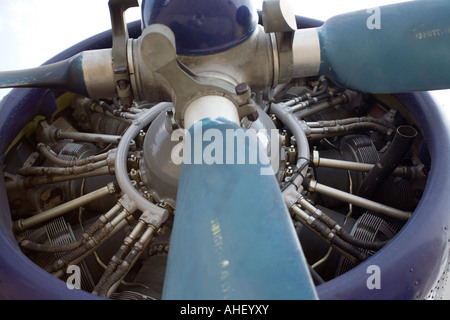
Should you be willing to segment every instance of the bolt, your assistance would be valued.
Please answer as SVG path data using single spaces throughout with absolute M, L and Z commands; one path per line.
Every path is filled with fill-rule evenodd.
M 133 168 L 132 168 L 130 172 L 130 179 L 135 181 L 138 182 L 140 181 L 139 172 L 139 171 Z
M 259 116 L 258 112 L 256 111 L 253 112 L 247 116 L 248 120 L 253 122 L 257 120 L 258 120 Z
M 247 93 L 250 89 L 247 83 L 243 82 L 245 83 L 242 83 L 238 84 L 235 88 L 237 95 L 242 95 Z
M 281 134 L 281 144 L 282 146 L 286 146 L 287 142 L 287 131 L 285 130 L 283 130 Z
M 130 84 L 127 80 L 119 80 L 117 83 L 119 88 L 122 90 L 128 89 L 128 88 Z
M 278 120 L 276 116 L 277 115 L 272 114 L 271 117 L 271 119 L 274 125 L 278 128 L 279 126 Z
M 292 176 L 293 172 L 293 170 L 292 166 L 289 166 L 286 171 L 286 175 L 288 176 Z
M 297 162 L 296 161 L 296 150 L 294 145 L 291 145 L 290 149 L 289 147 L 289 157 L 288 157 L 290 162 L 293 163 Z
M 171 127 L 173 131 L 174 131 L 180 128 L 180 126 L 176 123 L 172 123 Z
M 173 114 L 173 109 L 168 109 L 166 112 L 166 116 L 168 117 L 172 117 L 174 113 Z

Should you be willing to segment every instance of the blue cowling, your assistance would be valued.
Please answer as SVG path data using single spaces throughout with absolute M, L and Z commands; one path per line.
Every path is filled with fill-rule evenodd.
M 145 28 L 152 24 L 159 23 L 167 26 L 174 32 L 177 46 L 177 53 L 181 55 L 205 55 L 227 50 L 241 43 L 250 37 L 256 28 L 258 21 L 258 14 L 252 0 L 169 0 L 143 0 L 141 5 L 142 15 L 142 27 Z
M 244 131 L 235 124 L 227 121 L 219 121 L 203 120 L 193 125 L 186 143 L 178 190 L 177 204 L 164 285 L 163 299 L 188 300 L 260 299 L 265 300 L 290 299 L 317 299 L 316 292 L 309 273 L 308 267 L 290 217 L 283 200 L 279 186 L 273 174 L 263 176 L 261 169 L 271 169 L 267 156 L 261 154 L 258 161 L 250 161 L 258 148 L 251 141 L 256 139 L 256 134 L 239 135 L 239 130 Z M 240 162 L 238 152 L 243 152 L 246 160 Z

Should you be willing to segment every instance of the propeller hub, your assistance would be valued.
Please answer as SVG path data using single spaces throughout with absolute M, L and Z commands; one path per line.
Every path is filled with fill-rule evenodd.
M 149 189 L 150 193 L 159 200 L 175 205 L 175 199 L 176 199 L 182 160 L 186 146 L 185 141 L 186 130 L 177 129 L 176 122 L 174 116 L 174 106 L 167 107 L 167 111 L 162 113 L 153 121 L 145 135 L 142 163 L 140 167 L 142 179 L 144 183 Z M 259 111 L 259 116 L 256 121 L 250 122 L 246 119 L 242 122 L 244 127 L 259 133 L 258 136 L 265 149 L 272 165 L 275 171 L 279 166 L 279 159 L 280 149 L 272 150 L 272 144 L 275 148 L 279 148 L 278 141 L 271 142 L 273 138 L 270 132 L 277 130 L 271 118 L 264 111 Z M 206 145 L 213 143 L 209 137 L 207 131 L 196 132 L 199 136 L 202 143 Z
M 241 43 L 249 38 L 255 30 L 258 23 L 258 15 L 253 3 L 249 0 L 232 0 L 228 1 L 218 0 L 204 0 L 200 1 L 178 0 L 167 1 L 157 0 L 143 0 L 142 5 L 142 25 L 144 29 L 149 26 L 156 23 L 166 25 L 174 32 L 177 45 L 177 54 L 186 55 L 202 55 L 215 53 L 227 50 Z

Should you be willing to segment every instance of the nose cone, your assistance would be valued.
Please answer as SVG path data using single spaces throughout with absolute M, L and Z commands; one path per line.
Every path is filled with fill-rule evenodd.
M 143 0 L 141 5 L 142 11 L 142 19 L 143 29 L 152 24 L 159 23 L 168 26 L 175 34 L 177 49 L 177 54 L 184 55 L 205 55 L 224 51 L 237 45 L 249 38 L 256 28 L 258 21 L 258 15 L 255 7 L 251 0 Z

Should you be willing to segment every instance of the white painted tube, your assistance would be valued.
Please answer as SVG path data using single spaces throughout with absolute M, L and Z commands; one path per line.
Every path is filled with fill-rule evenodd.
M 199 98 L 195 100 L 186 108 L 184 116 L 184 127 L 188 129 L 197 122 L 203 119 L 207 119 L 208 118 L 212 120 L 219 119 L 225 119 L 233 122 L 240 126 L 240 121 L 238 113 L 237 108 L 234 103 L 230 100 L 222 96 L 210 95 L 212 96 L 204 96 Z

